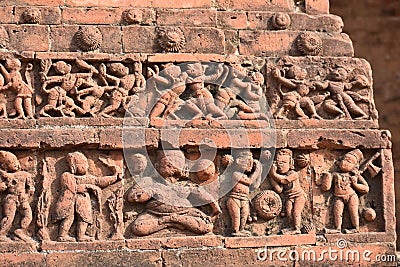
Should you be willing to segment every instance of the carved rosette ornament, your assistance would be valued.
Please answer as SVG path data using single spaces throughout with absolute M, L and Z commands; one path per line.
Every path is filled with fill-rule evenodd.
M 39 24 L 41 19 L 41 12 L 39 9 L 35 8 L 26 8 L 22 14 L 21 18 L 23 23 L 34 24 Z
M 308 55 L 313 56 L 320 55 L 322 51 L 322 41 L 320 37 L 316 34 L 311 32 L 303 32 L 297 37 L 296 42 L 297 49 L 304 55 Z
M 290 25 L 291 23 L 291 19 L 289 15 L 285 13 L 276 13 L 272 16 L 271 20 L 273 28 L 277 30 L 283 30 L 287 29 Z
M 157 31 L 157 42 L 163 52 L 178 52 L 184 47 L 186 42 L 185 37 L 181 29 L 180 29 L 176 27 L 171 27 L 167 28 L 158 28 Z
M 76 34 L 76 43 L 79 48 L 83 51 L 93 51 L 100 48 L 102 44 L 103 40 L 103 38 L 102 34 L 98 28 L 96 27 L 90 26 L 86 26 L 88 27 L 84 27 L 80 28 Z
M 268 220 L 272 219 L 276 217 L 281 213 L 282 207 L 282 201 L 279 195 L 275 192 L 271 190 L 265 190 L 258 194 L 253 200 L 254 207 L 258 215 L 263 218 L 267 220 Z

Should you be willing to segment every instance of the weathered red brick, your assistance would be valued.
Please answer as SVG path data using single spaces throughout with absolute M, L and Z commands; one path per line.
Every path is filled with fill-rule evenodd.
M 156 43 L 155 42 L 156 38 L 155 27 L 130 26 L 122 26 L 123 38 L 123 47 L 125 53 L 133 52 L 137 52 L 148 53 L 154 52 Z
M 124 251 L 102 252 L 96 252 L 68 252 L 52 253 L 48 254 L 46 258 L 46 262 L 47 266 L 66 266 L 64 265 L 73 266 L 131 266 L 135 267 L 144 266 L 149 266 L 161 267 L 162 265 L 161 252 L 157 251 Z
M 66 5 L 69 6 L 90 7 L 92 6 L 105 7 L 103 6 L 112 7 L 143 7 L 166 8 L 198 8 L 207 7 L 207 8 L 211 7 L 211 1 L 209 0 L 190 1 L 180 0 L 165 0 L 143 1 L 119 0 L 110 0 L 106 1 L 100 0 L 66 0 Z
M 243 29 L 247 28 L 247 16 L 245 12 L 221 11 L 217 13 L 218 25 L 219 26 L 224 28 Z
M 329 14 L 329 0 L 305 0 L 305 5 L 306 13 L 311 14 Z
M 40 10 L 41 14 L 40 24 L 46 25 L 46 24 L 50 25 L 55 24 L 61 24 L 61 13 L 60 8 L 56 7 L 43 7 L 41 6 L 36 8 Z M 16 6 L 15 9 L 15 21 L 17 21 L 23 24 L 22 17 L 23 12 L 29 7 L 23 6 Z
M 76 45 L 73 41 L 73 39 L 75 35 L 79 28 L 78 26 L 74 26 L 65 25 L 61 26 L 50 26 L 50 31 L 51 31 L 50 35 L 51 41 L 51 51 L 58 52 L 62 52 L 77 51 L 78 47 Z
M 217 14 L 216 10 L 202 9 L 180 9 L 176 10 L 172 9 L 166 9 L 164 10 L 162 9 L 157 11 L 157 25 L 161 26 L 165 25 L 180 26 L 194 26 L 209 27 L 216 26 Z
M 69 251 L 78 250 L 82 251 L 83 250 L 87 251 L 104 250 L 120 250 L 124 248 L 125 246 L 125 242 L 123 241 L 109 241 L 87 242 L 67 242 L 47 241 L 43 241 L 42 244 L 42 250 L 45 251 Z
M 249 1 L 237 0 L 216 0 L 216 6 L 218 9 L 225 10 L 231 9 L 238 10 L 258 10 L 281 11 L 294 11 L 294 5 L 293 1 L 289 0 L 272 0 L 268 1 L 258 0 Z
M 0 23 L 14 23 L 14 12 L 13 14 L 14 7 L 12 6 L 0 6 Z
M 45 266 L 46 264 L 46 254 L 42 253 L 33 253 L 35 254 L 29 253 L 2 253 L 0 259 L 0 265 L 3 266 Z M 20 242 L 17 243 L 20 244 Z
M 121 22 L 123 10 L 118 8 L 69 8 L 67 7 L 62 9 L 62 22 L 68 24 L 118 24 Z
M 244 55 L 267 56 L 298 55 L 301 53 L 294 47 L 296 47 L 294 43 L 300 32 L 284 31 L 247 31 L 241 30 L 239 33 L 240 41 L 239 48 L 240 54 Z M 350 39 L 346 34 L 336 33 L 327 34 L 323 33 L 316 33 L 321 37 L 323 45 L 322 55 L 327 56 L 353 56 L 354 54 L 352 43 Z
M 123 11 L 123 21 L 121 21 L 125 24 L 134 24 L 147 25 L 151 25 L 155 24 L 156 18 L 156 12 L 154 9 L 150 8 L 129 8 Z M 135 14 L 139 14 L 141 17 L 138 21 L 137 23 L 132 23 L 126 20 L 125 16 L 126 12 L 131 12 L 131 11 L 135 13 Z
M 390 136 L 387 131 L 375 130 L 355 130 L 351 131 L 345 130 L 337 130 L 333 131 L 328 129 L 320 130 L 290 130 L 287 136 L 288 140 L 288 146 L 292 148 L 334 148 L 341 149 L 351 147 L 357 147 L 361 145 L 365 148 L 391 148 Z
M 100 48 L 100 52 L 111 53 L 121 53 L 122 51 L 122 34 L 120 28 L 121 27 L 111 26 L 98 26 L 98 27 L 101 32 L 103 36 L 103 42 L 101 47 Z
M 251 237 L 239 238 L 233 237 L 235 238 L 229 237 L 225 238 L 225 245 L 227 248 L 231 248 L 262 247 L 266 246 L 271 247 L 298 245 L 311 245 L 316 244 L 316 233 L 310 234 L 298 235 L 294 236 L 286 235 L 279 235 L 259 237 Z
M 6 27 L 9 34 L 10 42 L 10 48 L 19 51 L 49 51 L 50 47 L 49 29 L 47 26 L 37 25 L 20 25 L 22 26 L 14 25 L 7 25 Z
M 224 54 L 225 50 L 225 37 L 223 31 L 219 29 L 211 28 L 204 28 L 184 27 L 180 27 L 184 33 L 186 40 L 186 44 L 182 52 L 197 53 L 209 53 Z
M 239 52 L 239 35 L 238 31 L 229 30 L 225 30 L 224 32 L 225 36 L 225 50 L 226 54 L 238 54 Z
M 302 13 L 287 13 L 290 17 L 291 21 L 287 29 L 292 30 L 306 30 L 310 31 L 331 32 L 341 32 L 343 28 L 343 22 L 341 18 L 337 16 L 333 15 L 322 15 L 312 16 Z M 273 29 L 271 18 L 276 13 L 272 12 L 252 11 L 247 13 L 248 17 L 248 29 Z
M 3 0 L 0 4 L 5 6 L 14 5 L 30 5 L 34 6 L 34 5 L 53 6 L 60 6 L 64 5 L 65 0 Z

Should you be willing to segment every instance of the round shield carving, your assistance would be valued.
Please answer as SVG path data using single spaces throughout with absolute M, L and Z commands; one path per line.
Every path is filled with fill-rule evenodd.
M 280 214 L 282 209 L 282 201 L 279 195 L 275 192 L 271 190 L 265 190 L 260 193 L 253 199 L 254 207 L 258 215 L 263 218 L 269 220 L 274 218 Z

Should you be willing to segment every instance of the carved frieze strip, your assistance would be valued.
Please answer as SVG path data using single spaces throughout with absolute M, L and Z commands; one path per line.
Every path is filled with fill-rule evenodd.
M 195 129 L 191 128 L 177 129 L 161 129 L 135 127 L 129 128 L 116 127 L 103 129 L 103 127 L 74 127 L 69 128 L 54 128 L 50 130 L 46 128 L 36 129 L 0 129 L 0 147 L 9 148 L 34 149 L 42 149 L 61 148 L 67 146 L 88 146 L 104 150 L 130 148 L 138 149 L 143 147 L 158 148 L 160 141 L 173 147 L 178 148 L 203 145 L 209 143 L 210 147 L 216 146 L 217 148 L 226 149 L 233 147 L 259 148 L 266 147 L 275 147 L 279 148 L 286 147 L 301 149 L 313 149 L 332 148 L 336 149 L 359 148 L 367 149 L 380 148 L 391 148 L 391 137 L 389 131 L 373 130 L 333 130 L 329 129 L 307 130 L 240 129 L 235 128 L 217 129 Z M 123 136 L 128 139 L 124 141 Z

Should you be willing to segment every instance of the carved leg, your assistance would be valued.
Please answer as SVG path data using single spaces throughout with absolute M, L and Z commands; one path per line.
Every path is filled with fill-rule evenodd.
M 351 196 L 349 200 L 349 202 L 347 206 L 349 213 L 351 222 L 355 229 L 356 230 L 351 232 L 358 232 L 359 230 L 359 215 L 358 211 L 359 207 L 359 200 L 357 195 L 356 194 L 352 196 Z
M 57 241 L 64 242 L 72 242 L 76 241 L 75 238 L 68 236 L 68 233 L 72 225 L 74 220 L 74 215 L 66 217 L 60 224 L 59 229 L 59 234 L 57 240 Z
M 247 220 L 250 214 L 250 205 L 248 200 L 243 200 L 241 201 L 242 205 L 240 219 L 240 226 L 239 231 L 242 232 L 244 231 L 244 227 L 246 226 Z M 251 234 L 249 233 L 244 233 L 247 234 Z
M 160 219 L 157 217 L 153 215 L 145 213 L 142 213 L 136 218 L 131 227 L 132 231 L 133 234 L 137 236 L 146 236 L 154 233 L 169 227 L 170 225 L 171 224 L 165 222 L 165 223 Z
M 298 234 L 302 233 L 300 232 L 301 222 L 301 215 L 304 208 L 306 201 L 306 197 L 303 195 L 301 195 L 297 197 L 294 202 L 293 213 L 293 225 L 295 230 Z
M 166 220 L 164 220 L 164 221 L 181 225 L 185 229 L 197 234 L 204 234 L 209 233 L 211 232 L 213 228 L 213 224 L 211 222 L 207 222 L 207 221 L 200 217 L 191 216 L 187 215 L 182 215 L 174 214 L 176 215 L 167 216 Z
M 80 242 L 90 242 L 94 241 L 94 238 L 86 235 L 86 231 L 88 226 L 88 223 L 84 221 L 78 221 L 77 232 L 77 240 Z
M 9 240 L 6 236 L 8 232 L 11 228 L 13 223 L 16 211 L 16 202 L 9 194 L 5 199 L 5 201 L 3 207 L 3 213 L 4 217 L 1 222 L 0 235 L 0 242 L 9 241 Z
M 334 219 L 336 230 L 341 231 L 343 216 L 344 207 L 344 203 L 342 199 L 340 198 L 335 198 L 334 203 Z
M 227 206 L 228 212 L 230 216 L 232 225 L 232 235 L 234 235 L 238 233 L 240 229 L 240 222 L 241 218 L 240 213 L 240 201 L 231 197 L 229 197 L 227 201 Z
M 32 119 L 34 116 L 33 117 L 33 112 L 32 101 L 30 97 L 26 98 L 24 98 L 24 107 L 27 115 L 27 119 L 28 118 Z
M 27 229 L 29 226 L 32 220 L 32 211 L 30 206 L 28 202 L 26 201 L 24 202 L 22 202 L 20 208 L 20 213 L 22 217 L 21 222 L 21 228 L 16 230 L 15 231 L 16 236 L 25 241 L 28 241 L 32 239 L 27 235 Z
M 22 98 L 18 97 L 16 97 L 14 103 L 15 108 L 17 116 L 17 118 L 25 118 L 25 117 L 22 104 L 23 101 Z

